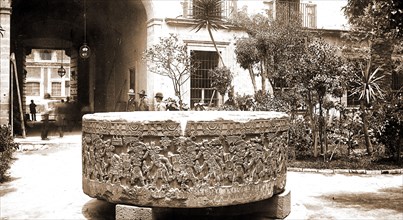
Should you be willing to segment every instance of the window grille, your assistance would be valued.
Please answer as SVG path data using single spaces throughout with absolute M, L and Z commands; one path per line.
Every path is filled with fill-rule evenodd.
M 51 95 L 56 97 L 60 97 L 61 95 L 61 82 L 52 82 L 51 87 L 52 85 L 51 90 Z
M 40 83 L 38 82 L 27 82 L 25 85 L 25 91 L 27 96 L 40 96 Z
M 214 8 L 212 14 L 223 19 L 228 18 L 229 18 L 231 14 L 237 10 L 237 0 L 221 0 L 221 4 L 220 7 Z M 202 12 L 197 9 L 194 5 L 194 1 L 197 1 L 195 0 L 185 0 L 183 3 L 183 16 L 189 18 L 193 18 L 195 14 L 196 15 Z
M 191 96 L 190 104 L 193 108 L 195 103 L 204 103 L 209 104 L 211 99 L 214 105 L 218 104 L 217 92 L 214 92 L 214 88 L 211 87 L 211 79 L 209 76 L 209 70 L 214 68 L 218 66 L 218 54 L 214 51 L 192 51 L 193 61 L 196 66 L 195 70 L 191 73 L 190 84 L 191 90 L 190 88 Z
M 302 3 L 286 1 L 280 1 L 276 3 L 275 12 L 271 13 L 274 14 L 276 19 L 281 19 L 287 21 L 293 18 L 299 17 L 301 19 L 302 25 L 303 27 L 310 28 L 316 28 L 317 26 L 317 17 L 316 4 L 308 3 Z
M 317 27 L 316 20 L 316 5 L 314 4 L 306 4 L 305 7 L 301 7 L 304 9 L 303 14 L 303 26 L 309 28 L 315 28 Z

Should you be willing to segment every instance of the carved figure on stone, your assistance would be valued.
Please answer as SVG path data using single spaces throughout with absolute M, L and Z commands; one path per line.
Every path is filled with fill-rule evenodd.
M 201 148 L 204 160 L 202 167 L 207 167 L 208 171 L 204 178 L 205 182 L 210 182 L 211 185 L 220 185 L 222 177 L 223 177 L 222 168 L 224 164 L 222 157 L 222 147 L 219 141 L 220 140 L 214 140 L 210 142 L 204 140 Z
M 133 143 L 129 143 L 128 146 L 128 153 L 130 156 L 130 163 L 131 167 L 130 172 L 131 174 L 130 179 L 130 183 L 133 185 L 144 186 L 145 184 L 145 179 L 142 170 L 142 165 L 143 161 L 146 156 L 146 154 L 147 148 L 145 144 L 141 142 L 135 142 Z
M 196 162 L 202 153 L 198 149 L 198 144 L 192 140 L 192 137 L 188 137 L 190 138 L 176 140 L 176 144 L 179 146 L 177 150 L 180 154 L 179 161 L 178 163 L 180 167 L 177 173 L 177 179 L 183 189 L 187 189 L 192 185 L 200 181 L 196 174 L 203 168 Z
M 155 142 L 151 142 L 149 150 L 146 152 L 145 159 L 149 154 L 150 160 L 151 158 L 150 165 L 146 166 L 145 172 L 148 176 L 148 177 L 154 186 L 160 186 L 168 183 L 169 176 L 172 174 L 172 166 L 169 160 L 164 155 L 160 153 L 162 149 L 161 148 L 160 146 L 155 145 Z
M 131 177 L 131 162 L 130 155 L 126 153 L 123 153 L 120 155 L 122 159 L 122 169 L 119 171 L 121 171 L 119 175 L 122 179 L 124 179 L 126 184 L 130 181 Z M 141 172 L 141 169 L 140 170 Z
M 122 167 L 121 165 L 121 161 L 120 157 L 116 154 L 113 154 L 112 159 L 111 157 L 110 168 L 108 173 L 109 175 L 109 179 L 111 183 L 121 183 L 120 180 L 120 175 Z
M 105 180 L 105 176 L 106 177 L 103 171 L 104 170 L 103 167 L 105 166 L 104 159 L 105 154 L 105 150 L 104 146 L 103 141 L 99 136 L 94 142 L 95 150 L 94 148 L 95 160 L 95 169 L 94 173 L 95 173 L 97 179 L 101 180 Z

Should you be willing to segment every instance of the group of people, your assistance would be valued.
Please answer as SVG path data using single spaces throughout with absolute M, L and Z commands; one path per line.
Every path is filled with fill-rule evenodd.
M 64 98 L 54 106 L 50 106 L 47 104 L 45 104 L 43 113 L 42 114 L 42 120 L 41 139 L 45 140 L 49 139 L 47 138 L 49 130 L 49 118 L 50 114 L 54 114 L 55 116 L 55 124 L 57 128 L 60 137 L 64 137 L 64 131 L 72 131 L 74 124 L 74 107 L 73 103 L 70 102 L 70 98 L 68 96 L 64 102 Z
M 129 97 L 126 110 L 131 112 L 132 111 L 151 111 L 150 107 L 146 92 L 142 90 L 138 93 L 139 97 L 139 100 L 136 99 L 136 95 L 133 89 L 130 89 L 128 93 Z M 157 92 L 154 97 L 156 102 L 154 108 L 155 111 L 166 111 L 166 106 L 164 102 L 163 104 L 163 95 L 161 92 Z

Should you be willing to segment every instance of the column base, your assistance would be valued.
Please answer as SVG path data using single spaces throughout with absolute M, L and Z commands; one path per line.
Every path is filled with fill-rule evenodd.
M 291 192 L 287 188 L 283 193 L 278 194 L 268 199 L 256 202 L 245 204 L 221 207 L 201 208 L 156 208 L 140 207 L 128 205 L 116 205 L 116 220 L 146 220 L 187 219 L 204 219 L 213 220 L 218 219 L 222 220 L 229 219 L 233 220 L 236 219 L 246 219 L 250 220 L 257 219 L 284 219 L 291 213 Z

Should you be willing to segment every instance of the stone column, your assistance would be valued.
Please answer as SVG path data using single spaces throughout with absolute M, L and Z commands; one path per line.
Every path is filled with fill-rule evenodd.
M 0 36 L 0 125 L 9 124 L 10 120 L 9 118 L 10 104 L 10 49 L 11 17 L 11 0 L 0 0 L 0 23 L 1 27 L 6 31 L 2 32 L 3 36 Z

